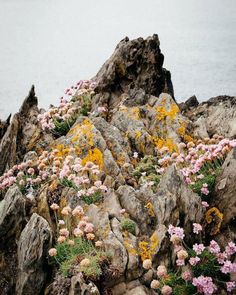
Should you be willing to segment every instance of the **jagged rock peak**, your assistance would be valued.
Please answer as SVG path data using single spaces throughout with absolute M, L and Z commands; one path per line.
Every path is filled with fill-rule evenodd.
M 170 72 L 163 68 L 164 56 L 161 52 L 160 47 L 160 43 L 157 33 L 152 36 L 146 39 L 140 38 L 131 40 L 127 37 L 120 41 L 111 57 L 107 60 L 94 78 L 97 82 L 97 86 L 95 90 L 98 93 L 96 103 L 108 104 L 111 107 L 117 105 L 121 99 L 122 94 L 127 94 L 134 93 L 141 89 L 148 95 L 153 95 L 158 96 L 163 92 L 171 94 L 174 98 L 174 94 Z

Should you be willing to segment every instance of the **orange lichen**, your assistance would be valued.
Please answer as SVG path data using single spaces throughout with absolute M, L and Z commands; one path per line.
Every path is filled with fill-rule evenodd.
M 146 209 L 147 207 L 149 216 L 154 217 L 155 217 L 154 207 L 152 203 L 150 202 L 148 202 L 145 206 Z
M 173 139 L 169 138 L 164 138 L 152 137 L 153 142 L 159 150 L 160 149 L 164 147 L 167 147 L 170 153 L 174 152 L 175 151 L 177 152 L 178 151 L 178 147 L 177 146 L 173 141 Z
M 166 106 L 161 105 L 157 107 L 156 106 L 156 111 L 157 113 L 156 118 L 160 121 L 164 120 L 164 119 L 168 118 L 172 121 L 176 116 L 179 112 L 180 111 L 177 105 L 175 104 L 171 104 L 170 109 L 168 110 L 164 107 Z
M 70 154 L 70 147 L 68 147 L 63 144 L 59 144 L 55 146 L 54 149 L 58 150 L 57 155 L 57 157 L 61 157 L 64 158 L 68 155 Z
M 139 242 L 138 247 L 139 245 L 139 254 L 141 258 L 142 262 L 143 261 L 146 259 L 151 259 L 151 255 L 149 247 L 149 243 L 144 241 L 140 241 L 142 242 Z
M 211 235 L 215 235 L 215 234 L 219 233 L 220 229 L 223 219 L 223 215 L 219 210 L 218 208 L 214 207 L 210 209 L 206 212 L 205 218 L 207 223 L 209 224 L 214 223 L 214 226 L 211 231 Z
M 89 161 L 94 163 L 99 166 L 100 169 L 104 168 L 103 167 L 103 154 L 98 148 L 94 148 L 89 150 L 87 155 L 82 159 L 82 165 L 85 165 L 87 161 L 88 163 Z
M 140 130 L 138 130 L 137 132 L 136 130 L 135 137 L 136 140 L 140 138 L 142 134 Z

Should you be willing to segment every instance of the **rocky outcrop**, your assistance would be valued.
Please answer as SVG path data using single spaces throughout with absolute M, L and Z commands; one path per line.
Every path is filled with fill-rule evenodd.
M 217 133 L 225 137 L 230 138 L 236 138 L 236 97 L 228 96 L 219 96 L 210 99 L 206 102 L 204 102 L 193 108 L 189 107 L 189 104 L 187 103 L 181 108 L 184 109 L 184 113 L 193 123 L 193 134 L 198 137 L 202 138 L 206 137 L 210 137 Z
M 159 96 L 160 93 L 165 92 L 174 96 L 170 72 L 163 68 L 164 57 L 159 48 L 160 43 L 159 40 L 158 35 L 154 35 L 146 39 L 140 38 L 131 41 L 127 36 L 117 46 L 115 51 L 113 54 L 102 67 L 98 73 L 94 78 L 98 84 L 95 90 L 98 94 L 94 97 L 94 105 L 106 105 L 110 108 L 114 108 L 121 100 L 130 100 L 132 96 L 133 104 L 136 105 L 145 104 L 148 96 L 152 95 Z M 142 102 L 140 104 L 140 90 L 144 94 Z
M 78 198 L 76 188 L 70 184 L 63 187 L 61 179 L 52 179 L 48 175 L 40 188 L 31 181 L 27 186 L 24 197 L 16 185 L 0 195 L 5 198 L 0 202 L 0 233 L 3 238 L 1 244 L 0 284 L 3 294 L 29 295 L 33 294 L 62 295 L 92 294 L 135 295 L 151 295 L 156 294 L 150 287 L 150 282 L 158 277 L 153 269 L 146 271 L 142 268 L 142 260 L 148 257 L 152 259 L 154 269 L 160 263 L 172 267 L 175 255 L 174 250 L 167 238 L 167 229 L 170 224 L 183 227 L 186 235 L 185 241 L 190 244 L 198 242 L 196 235 L 192 235 L 192 223 L 203 223 L 205 211 L 201 203 L 201 199 L 186 183 L 182 174 L 174 163 L 162 171 L 159 161 L 164 146 L 171 155 L 175 151 L 179 152 L 178 143 L 207 138 L 216 133 L 232 138 L 236 136 L 236 104 L 235 97 L 218 97 L 199 104 L 195 95 L 184 103 L 178 105 L 175 100 L 170 74 L 163 66 L 164 57 L 160 51 L 158 35 L 154 35 L 145 40 L 141 38 L 130 40 L 126 38 L 119 43 L 114 53 L 94 78 L 97 83 L 92 101 L 92 109 L 88 115 L 79 115 L 67 134 L 56 138 L 49 132 L 41 130 L 37 118 L 39 112 L 33 86 L 18 113 L 4 123 L 0 122 L 0 174 L 23 159 L 35 163 L 42 151 L 58 148 L 59 154 L 58 158 L 65 158 L 69 150 L 73 155 L 95 162 L 101 170 L 97 176 L 109 189 L 99 200 L 92 204 Z M 58 265 L 52 271 L 48 264 L 48 250 L 51 245 L 53 235 L 56 231 L 55 219 L 49 206 L 54 202 L 74 208 L 78 205 L 83 206 L 87 216 L 94 226 L 97 239 L 102 240 L 102 246 L 110 258 L 102 265 L 104 273 L 98 278 L 91 280 L 74 271 L 67 278 L 58 273 Z M 236 153 L 234 149 L 228 156 L 217 179 L 212 206 L 217 206 L 224 215 L 222 240 L 224 235 L 235 235 L 235 177 Z M 146 174 L 149 168 L 156 177 L 150 181 Z M 108 108 L 102 115 L 98 112 L 99 105 Z M 124 219 L 132 228 L 122 226 Z M 49 163 L 57 171 L 56 163 Z M 35 165 L 33 174 L 40 169 Z M 78 109 L 78 101 L 74 104 Z
M 30 295 L 37 294 L 41 294 L 45 281 L 47 274 L 47 269 L 48 267 L 46 259 L 48 250 L 51 246 L 52 238 L 52 232 L 46 220 L 35 213 L 31 217 L 29 221 L 24 229 L 21 234 L 18 244 L 18 268 L 19 270 L 17 278 L 16 295 L 22 295 L 26 294 Z

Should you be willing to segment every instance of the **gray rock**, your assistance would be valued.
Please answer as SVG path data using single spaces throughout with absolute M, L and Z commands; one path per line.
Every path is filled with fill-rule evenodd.
M 14 235 L 19 235 L 22 225 L 22 221 L 24 220 L 25 216 L 25 199 L 22 195 L 17 186 L 13 186 L 8 189 L 4 199 L 0 202 L 0 235 L 3 239 L 4 236 L 5 238 Z
M 100 295 L 100 293 L 98 289 L 95 284 L 91 282 L 87 283 L 84 280 L 81 274 L 79 274 L 77 275 L 72 277 L 71 280 L 71 286 L 68 295 Z
M 17 279 L 16 292 L 17 295 L 25 295 L 23 294 L 32 295 L 41 294 L 47 275 L 47 254 L 52 242 L 52 233 L 47 221 L 36 213 L 34 213 L 31 217 L 29 221 L 24 229 L 21 234 L 18 244 L 18 268 L 19 270 Z
M 236 181 L 235 183 L 236 175 L 236 148 L 234 148 L 228 155 L 222 167 L 222 171 L 217 178 L 215 186 L 216 190 L 213 202 L 216 207 L 224 214 L 223 225 L 225 226 L 235 220 L 236 212 L 236 200 L 235 196 L 236 188 Z

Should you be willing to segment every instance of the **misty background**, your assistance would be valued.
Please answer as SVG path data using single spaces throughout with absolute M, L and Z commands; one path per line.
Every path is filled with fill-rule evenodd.
M 32 84 L 35 85 L 40 107 L 47 108 L 50 103 L 57 104 L 58 98 L 62 96 L 65 89 L 81 79 L 87 79 L 93 77 L 101 66 L 112 53 L 118 42 L 126 36 L 130 38 L 145 37 L 158 33 L 161 44 L 161 49 L 165 57 L 164 66 L 171 71 L 174 88 L 177 101 L 183 101 L 195 94 L 200 101 L 222 94 L 236 95 L 236 0 L 96 0 L 66 0 L 0 0 L 0 119 L 5 118 L 11 112 L 16 112 L 27 94 Z

